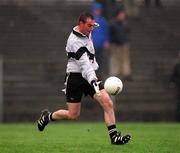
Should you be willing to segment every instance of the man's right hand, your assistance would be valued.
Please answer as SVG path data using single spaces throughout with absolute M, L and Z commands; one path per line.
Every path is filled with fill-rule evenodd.
M 102 82 L 100 81 L 93 80 L 92 82 L 91 80 L 91 85 L 92 85 L 97 95 L 99 96 L 100 94 L 99 84 Z

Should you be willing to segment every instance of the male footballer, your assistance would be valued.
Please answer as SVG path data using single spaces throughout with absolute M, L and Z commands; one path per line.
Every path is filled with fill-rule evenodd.
M 47 110 L 42 111 L 42 114 L 37 122 L 38 130 L 43 131 L 46 125 L 51 121 L 66 119 L 67 120 L 74 120 L 78 118 L 80 114 L 81 105 L 81 101 L 82 95 L 89 95 L 98 102 L 101 106 L 104 112 L 104 118 L 110 138 L 112 144 L 116 145 L 120 145 L 128 143 L 131 137 L 130 135 L 121 135 L 121 133 L 117 131 L 116 126 L 115 115 L 113 107 L 113 103 L 110 97 L 104 88 L 102 84 L 98 79 L 96 75 L 96 72 L 98 68 L 98 63 L 96 62 L 95 53 L 91 37 L 91 33 L 94 27 L 99 26 L 95 22 L 94 18 L 91 14 L 87 12 L 83 12 L 79 17 L 77 26 L 73 28 L 72 32 L 71 32 L 67 41 L 66 50 L 68 60 L 66 72 L 66 89 L 67 109 L 60 109 L 54 112 L 50 112 Z

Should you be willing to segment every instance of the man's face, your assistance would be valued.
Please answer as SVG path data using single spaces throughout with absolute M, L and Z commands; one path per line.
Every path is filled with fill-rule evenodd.
M 89 18 L 87 18 L 85 22 L 84 24 L 84 22 L 80 22 L 79 27 L 80 32 L 87 36 L 89 36 L 89 35 L 93 29 L 95 25 L 95 21 L 93 19 Z
M 126 16 L 125 12 L 120 12 L 117 17 L 118 20 L 120 21 L 124 21 L 126 17 Z

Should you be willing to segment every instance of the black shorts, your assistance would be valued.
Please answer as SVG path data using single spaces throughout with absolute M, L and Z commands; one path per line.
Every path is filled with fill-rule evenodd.
M 86 80 L 82 77 L 81 73 L 70 73 L 66 75 L 67 79 L 66 94 L 66 98 L 67 102 L 73 103 L 78 102 L 80 102 L 83 95 L 84 94 L 85 96 L 90 95 L 93 99 L 94 93 L 95 95 L 95 91 L 93 87 L 93 86 L 90 85 L 87 80 Z M 103 89 L 104 88 L 102 84 L 100 84 L 100 89 Z

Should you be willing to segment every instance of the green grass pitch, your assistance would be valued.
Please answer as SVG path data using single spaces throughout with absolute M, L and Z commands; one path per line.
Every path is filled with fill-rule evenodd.
M 38 132 L 35 124 L 0 124 L 0 153 L 180 153 L 180 124 L 176 123 L 118 123 L 117 126 L 123 133 L 129 133 L 133 136 L 131 140 L 128 144 L 121 146 L 115 146 L 110 144 L 109 137 L 104 123 L 94 122 L 90 123 L 72 122 L 59 122 L 56 124 L 49 124 L 46 128 L 44 132 Z

